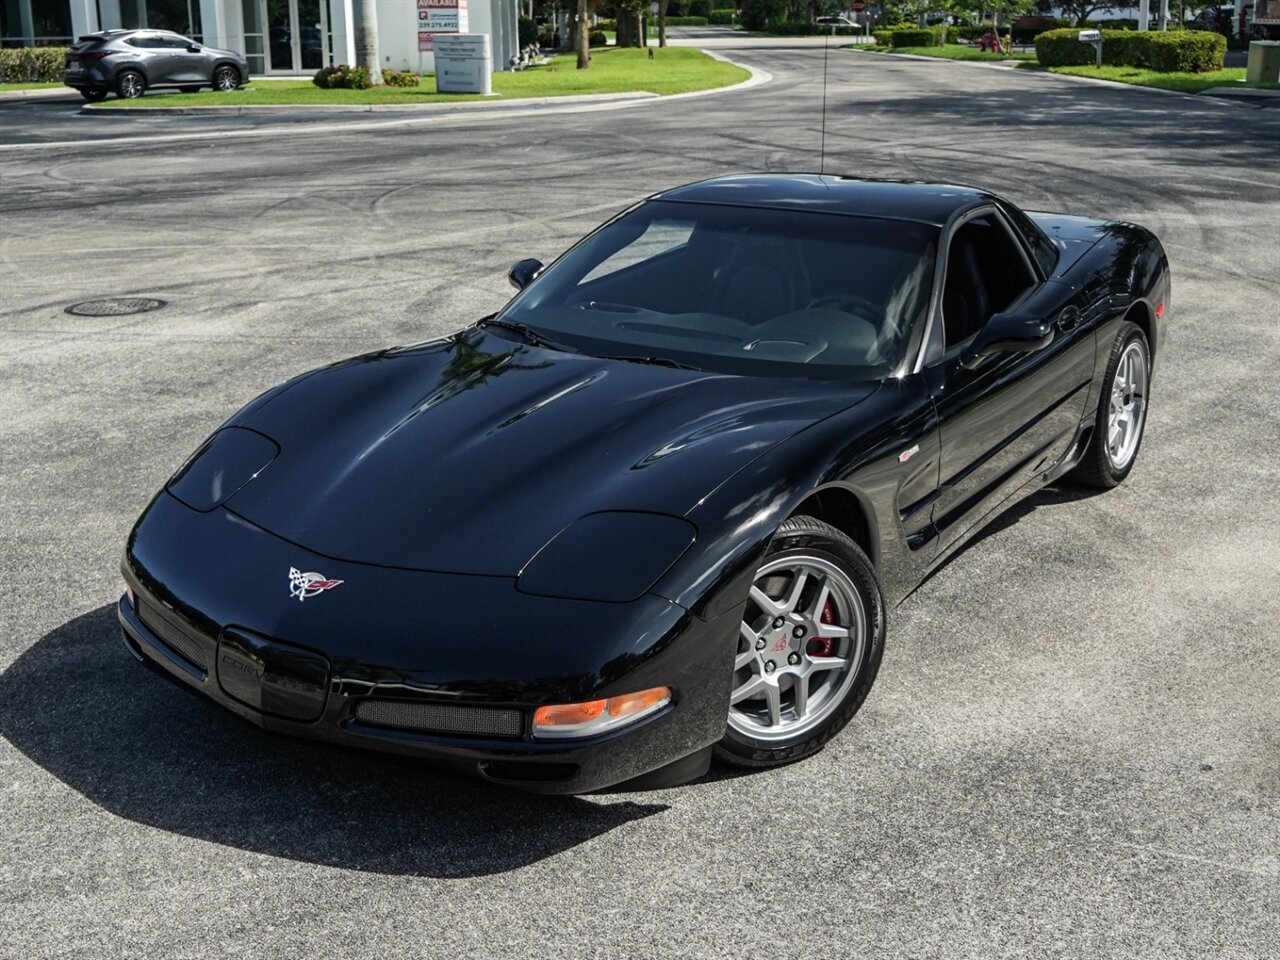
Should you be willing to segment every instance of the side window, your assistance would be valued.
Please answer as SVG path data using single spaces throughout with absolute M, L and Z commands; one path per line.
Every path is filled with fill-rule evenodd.
M 952 237 L 948 257 L 942 307 L 946 351 L 976 334 L 992 316 L 1005 310 L 1026 290 L 1035 283 L 1035 278 L 1015 240 L 993 215 L 985 215 L 963 224 Z
M 161 38 L 162 46 L 171 49 L 185 50 L 189 43 L 185 38 L 174 36 L 165 36 Z
M 137 35 L 126 40 L 127 43 L 135 47 L 147 49 L 156 49 L 161 48 L 165 45 L 163 41 L 160 37 L 153 35 Z
M 1006 204 L 1002 207 L 1015 228 L 1027 244 L 1045 277 L 1053 276 L 1059 257 L 1058 249 L 1042 230 L 1023 213 L 1010 205 Z

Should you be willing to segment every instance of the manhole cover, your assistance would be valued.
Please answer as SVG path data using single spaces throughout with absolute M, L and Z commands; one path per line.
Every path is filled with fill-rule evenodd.
M 143 313 L 163 307 L 167 301 L 149 298 L 105 298 L 76 303 L 66 308 L 65 312 L 72 315 L 85 316 L 117 316 Z

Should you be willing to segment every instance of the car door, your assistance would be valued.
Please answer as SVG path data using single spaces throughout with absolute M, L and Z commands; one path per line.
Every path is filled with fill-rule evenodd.
M 161 35 L 153 34 L 138 34 L 127 39 L 128 45 L 137 49 L 140 55 L 139 65 L 143 69 L 148 85 L 154 86 L 170 83 L 173 69 L 175 65 Z
M 989 206 L 967 214 L 950 229 L 942 296 L 926 370 L 940 424 L 940 488 L 932 514 L 942 548 L 952 543 L 1030 479 L 1048 469 L 1067 453 L 1084 413 L 1094 356 L 1093 334 L 1080 322 L 1080 309 L 1068 285 L 1046 280 L 999 210 Z M 997 352 L 974 362 L 971 347 L 992 317 L 1005 312 L 1051 322 L 1052 341 L 1030 353 Z
M 164 36 L 164 42 L 171 64 L 170 75 L 174 83 L 211 83 L 212 68 L 208 57 L 199 46 L 182 36 Z

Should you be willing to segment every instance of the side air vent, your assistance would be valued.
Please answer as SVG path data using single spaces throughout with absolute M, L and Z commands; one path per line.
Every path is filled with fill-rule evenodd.
M 208 658 L 200 643 L 181 628 L 164 617 L 147 603 L 140 602 L 137 610 L 139 618 L 145 626 L 161 640 L 164 644 L 201 670 L 208 672 Z

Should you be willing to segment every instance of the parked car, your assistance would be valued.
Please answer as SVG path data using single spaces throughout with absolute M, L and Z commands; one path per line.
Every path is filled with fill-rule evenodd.
M 109 30 L 81 37 L 67 52 L 63 82 L 78 90 L 87 101 L 96 102 L 105 99 L 112 91 L 122 98 L 137 98 L 153 87 L 175 87 L 185 92 L 195 92 L 205 86 L 228 93 L 249 80 L 248 62 L 242 54 L 203 46 L 184 36 L 169 31 L 147 30 Z
M 519 292 L 502 310 L 442 339 L 370 353 L 300 375 L 253 400 L 202 443 L 146 508 L 124 547 L 123 644 L 141 664 L 267 730 L 447 761 L 498 784 L 558 794 L 682 782 L 705 773 L 713 753 L 729 763 L 763 769 L 817 753 L 860 709 L 879 670 L 891 609 L 1007 507 L 1061 477 L 1103 489 L 1124 482 L 1136 462 L 1167 322 L 1171 278 L 1158 238 L 1134 223 L 1023 211 L 983 189 L 808 175 L 744 175 L 670 189 L 628 209 L 547 266 L 519 260 L 508 276 Z M 985 586 L 988 604 L 1015 584 Z
M 1230 36 L 1234 30 L 1235 8 L 1231 5 L 1224 5 L 1205 8 L 1185 22 L 1185 27 L 1189 29 L 1222 33 Z

